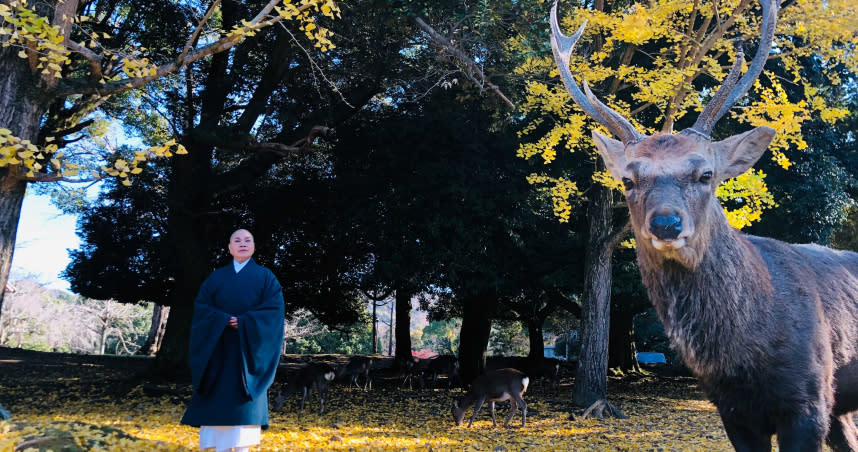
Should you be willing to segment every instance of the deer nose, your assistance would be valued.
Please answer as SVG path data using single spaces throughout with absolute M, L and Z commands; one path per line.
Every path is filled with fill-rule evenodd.
M 652 217 L 649 227 L 652 234 L 660 240 L 672 240 L 677 238 L 682 231 L 682 221 L 680 216 L 674 213 L 670 214 L 664 215 L 657 214 Z

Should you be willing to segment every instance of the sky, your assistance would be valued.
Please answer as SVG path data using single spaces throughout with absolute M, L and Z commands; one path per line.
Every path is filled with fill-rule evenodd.
M 59 278 L 59 274 L 63 271 L 70 261 L 67 249 L 77 249 L 81 242 L 75 232 L 77 216 L 65 214 L 51 204 L 49 196 L 39 196 L 28 193 L 23 203 L 21 217 L 18 227 L 15 250 L 13 257 L 10 280 L 13 280 L 30 275 L 52 288 L 69 291 L 70 287 L 67 282 Z

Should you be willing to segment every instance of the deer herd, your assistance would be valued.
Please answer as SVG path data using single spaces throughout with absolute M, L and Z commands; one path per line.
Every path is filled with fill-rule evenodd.
M 302 415 L 306 404 L 315 391 L 318 401 L 318 414 L 324 413 L 328 398 L 329 386 L 338 379 L 349 388 L 367 391 L 372 390 L 373 376 L 380 373 L 395 376 L 397 388 L 424 390 L 429 383 L 432 389 L 438 388 L 440 378 L 445 377 L 447 389 L 463 386 L 459 373 L 458 359 L 451 355 L 441 355 L 426 359 L 413 358 L 409 360 L 384 363 L 367 356 L 354 356 L 344 364 L 337 366 L 324 362 L 310 362 L 301 366 L 292 376 L 279 384 L 275 384 L 275 395 L 272 406 L 275 411 L 281 411 L 291 395 L 300 394 L 301 399 L 298 405 L 298 416 Z M 452 416 L 457 426 L 463 421 L 465 410 L 474 407 L 469 428 L 484 402 L 489 402 L 492 419 L 495 425 L 495 401 L 509 401 L 512 409 L 504 425 L 506 427 L 518 408 L 522 411 L 522 426 L 525 426 L 527 405 L 522 398 L 531 381 L 542 381 L 549 385 L 547 389 L 557 390 L 561 375 L 561 361 L 554 358 L 531 359 L 520 357 L 494 358 L 490 361 L 492 368 L 475 379 L 464 396 L 452 402 Z
M 737 451 L 770 451 L 774 434 L 781 451 L 820 451 L 826 443 L 833 451 L 858 451 L 858 430 L 852 415 L 858 408 L 858 254 L 814 245 L 793 245 L 771 239 L 746 235 L 731 227 L 714 193 L 718 184 L 750 169 L 766 150 L 776 131 L 763 126 L 716 142 L 710 136 L 715 124 L 746 93 L 758 77 L 771 51 L 780 0 L 760 0 L 762 8 L 761 31 L 756 55 L 742 75 L 744 57 L 741 47 L 726 79 L 691 127 L 675 134 L 668 130 L 650 137 L 638 132 L 631 122 L 601 102 L 584 81 L 580 89 L 570 70 L 571 53 L 587 22 L 574 35 L 565 37 L 558 24 L 556 0 L 550 14 L 551 45 L 562 81 L 577 106 L 616 138 L 593 132 L 593 141 L 610 174 L 623 184 L 642 279 L 673 346 L 720 415 L 729 440 Z M 510 366 L 489 371 L 475 379 L 464 397 L 453 402 L 452 415 L 457 426 L 464 420 L 465 410 L 474 407 L 469 427 L 484 403 L 488 401 L 494 425 L 494 402 L 509 400 L 511 407 L 506 426 L 519 408 L 524 427 L 528 408 L 523 396 L 534 376 Z M 403 365 L 403 385 L 423 385 L 430 369 L 433 386 L 440 375 L 446 374 L 451 385 L 458 376 L 454 357 L 440 357 L 425 364 L 419 361 Z M 314 388 L 320 395 L 320 410 L 324 410 L 327 387 L 337 373 L 330 367 L 307 365 L 294 381 L 305 397 Z M 345 366 L 339 373 L 358 387 L 371 388 L 370 362 L 365 358 Z

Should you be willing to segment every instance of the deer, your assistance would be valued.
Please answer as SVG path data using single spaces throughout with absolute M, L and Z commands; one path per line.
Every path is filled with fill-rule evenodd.
M 410 358 L 406 358 L 397 362 L 402 380 L 399 388 L 404 388 L 407 384 L 409 389 L 413 389 L 416 380 L 418 390 L 422 390 L 425 385 L 425 381 L 424 377 L 431 359 L 427 359 L 411 356 Z
M 773 434 L 781 450 L 822 450 L 824 441 L 835 451 L 858 451 L 858 432 L 851 416 L 858 407 L 858 254 L 811 244 L 795 245 L 768 238 L 747 235 L 731 227 L 713 191 L 721 182 L 744 173 L 756 163 L 773 139 L 775 130 L 762 126 L 716 142 L 710 136 L 715 123 L 745 94 L 759 75 L 771 50 L 778 5 L 777 0 L 762 0 L 761 43 L 745 74 L 740 77 L 744 56 L 740 46 L 730 73 L 691 127 L 676 134 L 664 132 L 650 136 L 639 133 L 631 122 L 599 101 L 584 81 L 582 91 L 570 71 L 570 57 L 586 23 L 572 37 L 563 34 L 558 23 L 556 0 L 550 14 L 551 46 L 563 82 L 576 105 L 618 139 L 592 131 L 593 141 L 611 176 L 623 184 L 642 280 L 672 344 L 717 409 L 730 442 L 737 451 L 770 451 Z
M 505 429 L 516 412 L 517 408 L 521 407 L 522 427 L 526 426 L 527 405 L 523 398 L 530 380 L 528 376 L 519 370 L 510 368 L 490 370 L 475 378 L 465 396 L 459 399 L 454 399 L 451 411 L 456 426 L 460 426 L 463 421 L 466 410 L 474 406 L 473 413 L 468 424 L 469 429 L 483 404 L 488 400 L 493 426 L 497 427 L 495 416 L 495 402 L 510 400 L 510 412 L 504 423 Z
M 285 393 L 281 390 L 279 391 L 274 404 L 275 411 L 279 411 L 285 403 L 287 397 L 300 389 L 302 392 L 302 397 L 299 409 L 299 418 L 302 416 L 306 400 L 311 396 L 313 389 L 318 393 L 320 406 L 318 413 L 323 415 L 328 398 L 328 391 L 330 383 L 334 380 L 336 373 L 333 367 L 325 363 L 308 363 L 298 371 Z
M 372 389 L 372 380 L 370 374 L 372 368 L 373 362 L 372 358 L 361 356 L 356 356 L 349 359 L 348 363 L 340 369 L 340 377 L 347 377 L 349 380 L 349 388 L 353 385 L 366 391 Z M 362 375 L 364 380 L 363 386 L 359 384 L 359 379 Z
M 428 365 L 427 371 L 427 375 L 431 375 L 433 388 L 437 387 L 438 379 L 440 375 L 446 375 L 449 387 L 452 388 L 455 380 L 460 381 L 459 370 L 459 363 L 457 357 L 453 355 L 439 355 L 431 360 Z
M 539 381 L 541 386 L 547 382 L 555 392 L 559 389 L 561 373 L 561 367 L 562 363 L 558 358 L 537 357 L 527 359 L 524 370 L 527 375 L 531 377 L 534 381 Z

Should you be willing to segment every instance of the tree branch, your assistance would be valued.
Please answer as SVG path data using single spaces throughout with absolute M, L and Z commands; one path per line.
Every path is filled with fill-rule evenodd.
M 215 0 L 204 16 L 200 21 L 190 37 L 187 41 L 180 55 L 177 59 L 177 63 L 182 64 L 191 47 L 196 45 L 197 39 L 205 24 L 219 5 L 221 0 Z
M 55 95 L 62 97 L 70 96 L 75 94 L 108 96 L 138 88 L 152 81 L 172 73 L 202 58 L 228 50 L 243 41 L 229 34 L 206 46 L 183 53 L 182 58 L 172 62 L 163 64 L 157 67 L 154 75 L 123 79 L 103 84 L 64 79 L 57 89 Z M 259 29 L 280 22 L 283 18 L 279 15 L 263 20 L 280 0 L 271 0 L 252 21 L 248 22 L 248 28 Z M 308 9 L 312 6 L 308 4 L 296 8 L 299 13 Z
M 469 69 L 473 74 L 477 74 L 479 80 L 470 73 L 462 71 L 469 78 L 482 88 L 488 88 L 496 93 L 512 110 L 516 109 L 515 104 L 510 101 L 502 92 L 498 86 L 488 81 L 484 73 L 473 61 L 446 38 L 440 34 L 418 16 L 415 20 L 418 26 L 429 35 L 432 41 L 441 48 L 446 50 Z

